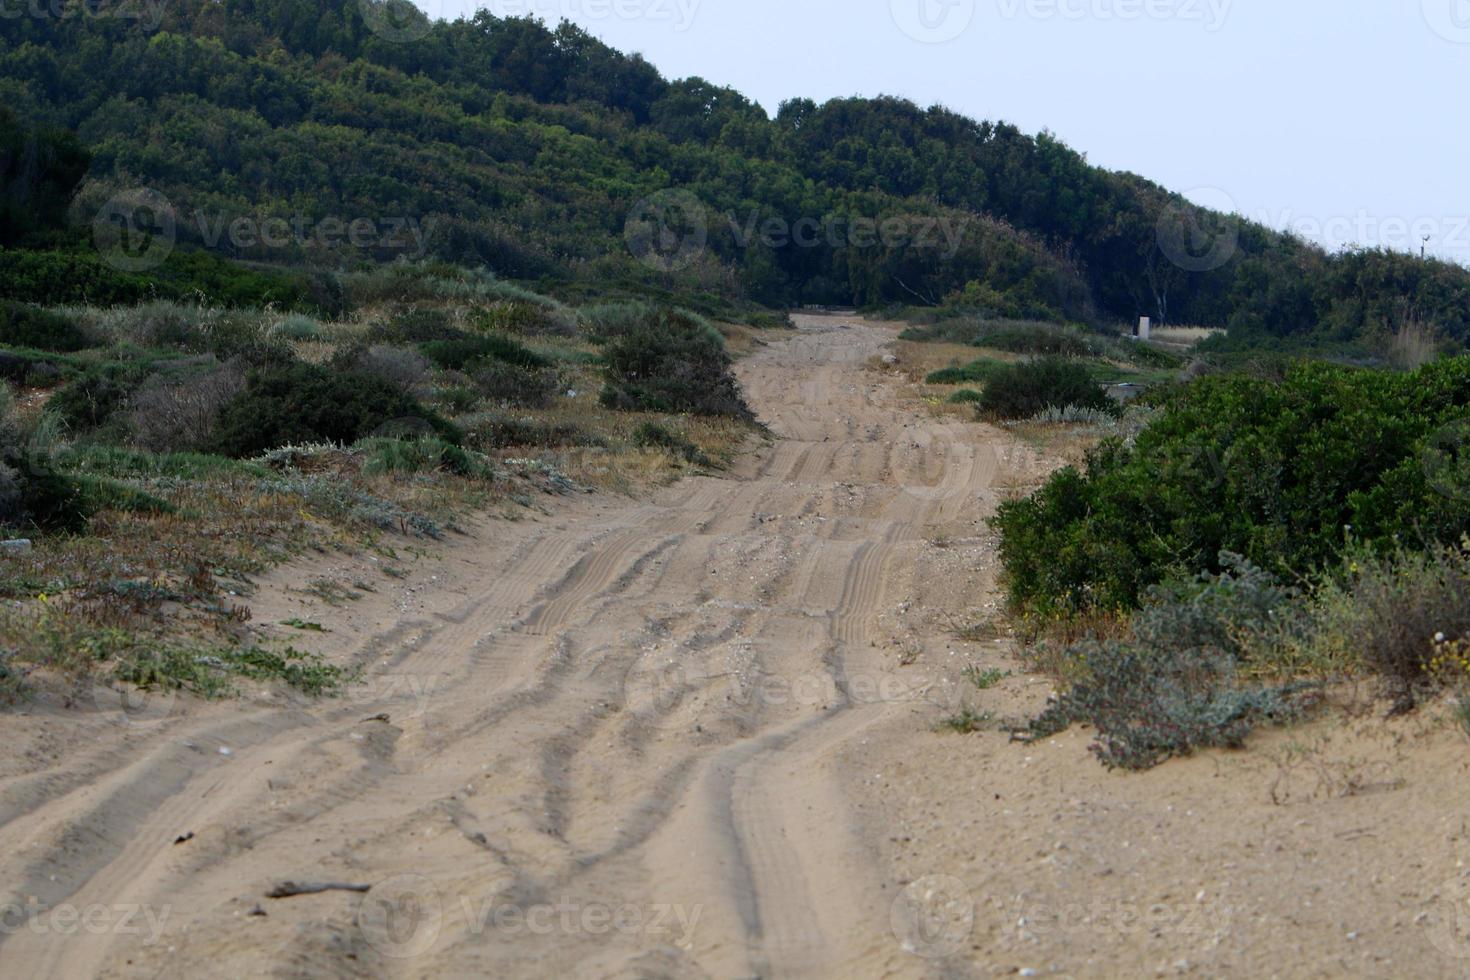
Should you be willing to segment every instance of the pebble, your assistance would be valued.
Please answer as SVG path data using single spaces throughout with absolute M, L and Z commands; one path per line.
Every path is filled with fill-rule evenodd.
M 14 539 L 0 542 L 0 554 L 9 555 L 24 555 L 30 553 L 32 546 L 32 542 L 28 539 Z

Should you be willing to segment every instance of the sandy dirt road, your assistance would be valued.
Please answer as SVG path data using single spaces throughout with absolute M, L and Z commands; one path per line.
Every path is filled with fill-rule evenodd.
M 723 476 L 690 478 L 639 501 L 594 497 L 555 502 L 539 519 L 490 520 L 396 586 L 333 609 L 290 589 L 342 557 L 277 572 L 252 602 L 260 623 L 299 614 L 330 625 L 319 646 L 366 667 L 366 681 L 345 699 L 309 704 L 279 696 L 211 706 L 155 705 L 126 717 L 43 706 L 3 722 L 13 751 L 0 780 L 0 974 L 7 976 L 688 977 L 1079 975 L 1393 975 L 1395 961 L 1426 975 L 1456 975 L 1458 946 L 1424 939 L 1455 885 L 1465 826 L 1450 821 L 1465 771 L 1442 732 L 1372 734 L 1301 771 L 1263 761 L 1187 760 L 1138 779 L 1107 774 L 1085 754 L 1085 733 L 1022 750 L 997 733 L 967 737 L 935 733 L 934 722 L 984 696 L 998 709 L 1036 706 L 1050 685 L 1018 674 L 983 695 L 959 675 L 964 664 L 1008 666 L 1005 642 L 959 643 L 943 625 L 976 619 L 993 600 L 993 548 L 982 522 L 1007 490 L 1033 482 L 1049 463 L 1002 430 L 933 416 L 907 398 L 902 382 L 866 366 L 895 336 L 887 325 L 802 316 L 798 335 L 760 350 L 739 366 L 751 402 L 777 438 Z M 1352 834 L 1356 899 L 1333 892 L 1338 875 L 1306 856 L 1312 841 Z M 1399 770 L 1364 769 L 1356 794 L 1325 791 L 1322 766 L 1337 758 L 1398 760 Z M 1426 804 L 1405 820 L 1381 802 L 1406 777 Z M 368 886 L 274 899 L 266 894 L 283 881 Z

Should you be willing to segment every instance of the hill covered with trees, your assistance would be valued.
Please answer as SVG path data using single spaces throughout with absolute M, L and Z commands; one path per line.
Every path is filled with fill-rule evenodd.
M 11 244 L 25 229 L 15 188 L 36 187 L 36 140 L 50 147 L 61 182 L 32 200 L 55 211 L 55 189 L 90 160 L 70 210 L 74 228 L 85 231 L 109 203 L 148 188 L 163 196 L 179 246 L 270 265 L 331 269 L 406 255 L 488 267 L 498 274 L 581 296 L 610 287 L 703 294 L 776 306 L 804 303 L 944 305 L 1003 316 L 1118 323 L 1144 313 L 1164 321 L 1230 326 L 1236 343 L 1383 342 L 1406 328 L 1434 330 L 1459 344 L 1470 338 L 1470 274 L 1457 265 L 1375 250 L 1329 255 L 1313 245 L 1237 218 L 1205 211 L 1140 176 L 1099 169 L 1054 137 L 891 98 L 787 101 L 772 118 L 743 95 L 697 78 L 669 80 L 641 57 L 617 52 L 572 25 L 479 14 L 453 23 L 428 21 L 402 0 L 379 6 L 342 0 L 185 0 L 0 20 L 0 102 L 16 114 L 0 124 L 0 178 L 6 186 Z

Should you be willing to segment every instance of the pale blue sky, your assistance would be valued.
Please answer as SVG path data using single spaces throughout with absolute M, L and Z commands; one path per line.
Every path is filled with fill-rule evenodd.
M 1331 247 L 1353 242 L 1417 249 L 1421 235 L 1429 234 L 1431 250 L 1470 264 L 1470 130 L 1460 109 L 1470 81 L 1470 0 L 481 0 L 417 0 L 431 15 L 452 17 L 483 5 L 498 15 L 533 13 L 550 22 L 569 18 L 622 51 L 640 51 L 669 77 L 696 75 L 733 86 L 773 112 L 783 98 L 895 94 L 925 105 L 940 103 L 975 117 L 1011 120 L 1029 133 L 1048 128 L 1099 166 L 1135 171 L 1210 205 L 1229 204 L 1246 217 L 1301 231 Z

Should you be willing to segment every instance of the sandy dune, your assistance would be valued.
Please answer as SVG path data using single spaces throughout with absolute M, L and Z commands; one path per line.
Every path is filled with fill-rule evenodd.
M 1108 774 L 1085 753 L 1086 732 L 1023 749 L 996 732 L 964 737 L 932 730 L 961 705 L 1014 714 L 1045 699 L 1047 682 L 1019 675 L 981 693 L 960 677 L 966 663 L 1009 667 L 1005 642 L 959 643 L 945 627 L 984 618 L 993 597 L 993 549 L 982 522 L 1005 493 L 1035 481 L 1050 463 L 1003 431 L 922 413 L 895 379 L 865 367 L 894 336 L 888 325 L 802 316 L 798 336 L 763 349 L 740 365 L 751 402 L 778 438 L 725 476 L 689 479 L 640 501 L 595 497 L 553 501 L 539 519 L 487 520 L 403 581 L 344 607 L 327 607 L 289 587 L 332 568 L 350 574 L 368 558 L 323 558 L 276 572 L 251 604 L 260 623 L 301 615 L 332 627 L 315 646 L 366 666 L 366 682 L 345 699 L 311 704 L 282 697 L 186 708 L 165 703 L 129 717 L 44 704 L 2 720 L 12 754 L 0 776 L 0 973 L 6 976 L 781 977 L 1048 975 L 1462 975 L 1470 966 L 1454 917 L 1470 843 L 1463 812 L 1466 748 L 1457 734 L 1422 721 L 1350 731 L 1308 729 L 1265 737 L 1258 751 L 1177 762 L 1140 778 Z M 370 886 L 274 899 L 265 896 L 283 881 Z

